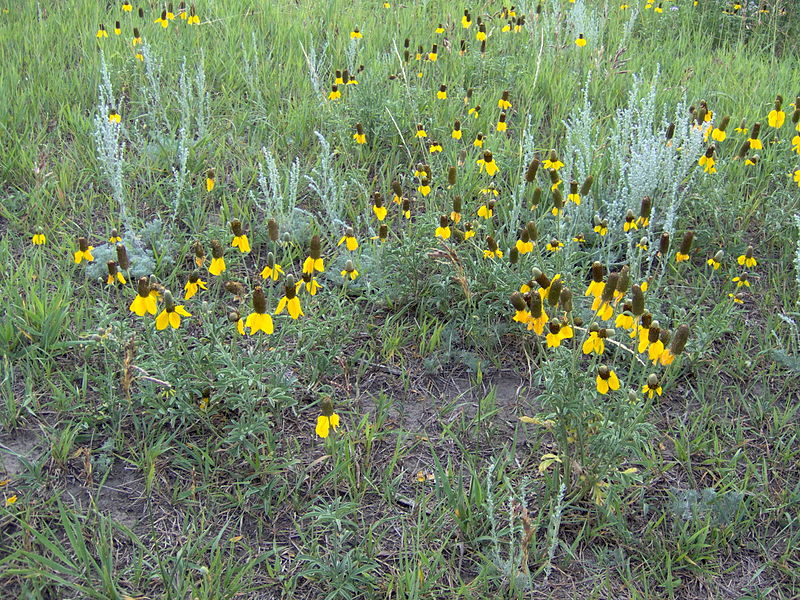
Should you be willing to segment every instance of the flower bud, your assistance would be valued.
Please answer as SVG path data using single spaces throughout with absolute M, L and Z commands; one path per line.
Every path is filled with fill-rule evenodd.
M 670 237 L 668 232 L 662 232 L 659 243 L 659 249 L 658 253 L 662 256 L 666 256 L 669 250 L 670 241 Z
M 689 336 L 689 327 L 685 324 L 681 324 L 678 328 L 672 340 L 670 348 L 671 353 L 676 356 L 683 352 Z
M 534 189 L 531 201 L 533 207 L 536 207 L 541 201 L 542 193 L 542 189 L 538 186 Z
M 590 191 L 593 184 L 593 175 L 587 176 L 582 185 L 579 193 L 583 196 L 587 195 Z
M 548 298 L 550 305 L 554 307 L 558 305 L 563 285 L 561 279 L 555 279 L 549 287 Z
M 534 221 L 529 221 L 526 225 L 526 231 L 528 236 L 530 240 L 536 241 L 538 238 L 538 232 L 537 227 Z
M 123 271 L 127 271 L 130 267 L 130 263 L 126 248 L 123 243 L 117 243 L 116 246 L 117 261 L 118 265 Z
M 615 272 L 610 273 L 604 286 L 602 291 L 601 298 L 602 302 L 606 303 L 610 302 L 613 298 L 613 296 L 620 278 L 619 273 Z
M 538 158 L 534 158 L 530 163 L 526 171 L 525 179 L 527 183 L 534 183 L 535 179 L 540 163 Z
M 310 245 L 310 255 L 315 261 L 321 257 L 321 244 L 320 239 L 318 235 L 314 235 L 311 240 Z
M 645 309 L 644 306 L 644 295 L 642 290 L 640 286 L 637 284 L 632 286 L 632 294 L 631 311 L 634 316 L 638 316 L 643 314 Z
M 457 174 L 457 170 L 455 166 L 451 166 L 448 171 L 448 184 L 451 185 L 455 185 L 456 183 Z
M 684 235 L 680 247 L 679 252 L 682 254 L 688 255 L 691 249 L 692 244 L 694 235 L 694 231 L 687 231 Z
M 509 256 L 509 258 L 510 264 L 515 265 L 519 260 L 519 252 L 518 250 L 515 246 L 510 249 Z
M 570 290 L 566 288 L 562 288 L 559 297 L 559 302 L 561 306 L 562 310 L 568 313 L 572 312 L 573 308 L 572 298 L 572 294 Z

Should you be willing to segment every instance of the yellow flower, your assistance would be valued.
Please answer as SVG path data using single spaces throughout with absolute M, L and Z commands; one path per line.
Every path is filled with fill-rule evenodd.
M 170 311 L 169 307 L 165 308 L 158 316 L 156 319 L 156 330 L 164 330 L 168 325 L 175 329 L 179 328 L 181 321 L 181 316 L 189 317 L 191 314 L 186 311 L 183 305 L 176 305 Z
M 449 226 L 447 217 L 443 215 L 440 218 L 440 222 L 439 226 L 435 229 L 435 237 L 442 238 L 440 239 L 446 240 L 451 237 L 451 230 Z
M 13 505 L 17 502 L 18 498 L 19 497 L 15 494 L 5 499 L 4 505 L 6 508 Z
M 33 235 L 31 240 L 33 245 L 44 245 L 46 242 L 46 238 L 41 227 L 37 227 Z
M 108 34 L 103 24 L 100 24 L 96 36 L 98 39 L 103 38 L 107 38 Z
M 546 245 L 545 248 L 550 252 L 558 252 L 564 247 L 564 243 L 552 238 Z
M 271 278 L 273 281 L 277 281 L 280 275 L 285 273 L 281 265 L 277 264 L 273 262 L 271 265 L 269 264 L 262 269 L 261 275 L 263 279 L 267 279 Z
M 549 323 L 549 331 L 546 337 L 546 341 L 547 347 L 559 347 L 563 340 L 572 338 L 574 334 L 571 326 L 562 324 L 554 320 Z
M 244 334 L 244 326 L 249 329 L 249 335 L 253 335 L 259 331 L 262 331 L 268 335 L 273 333 L 274 329 L 273 321 L 266 308 L 266 299 L 261 286 L 256 286 L 253 293 L 252 301 L 254 310 L 248 316 L 242 327 L 239 327 L 241 318 L 237 324 L 237 329 L 240 333 Z
M 363 37 L 362 33 L 360 32 L 359 28 L 354 28 L 354 30 L 350 32 L 350 38 L 353 39 L 362 39 Z
M 615 372 L 604 365 L 601 365 L 598 369 L 598 373 L 596 377 L 596 390 L 602 395 L 606 395 L 609 390 L 617 391 L 620 387 L 620 382 L 618 377 Z
M 591 330 L 587 338 L 582 345 L 582 350 L 583 354 L 590 354 L 593 352 L 599 355 L 603 355 L 605 348 L 605 340 L 599 336 L 599 330 Z
M 345 278 L 349 276 L 351 280 L 355 280 L 359 276 L 359 272 L 356 269 L 352 261 L 348 260 L 345 265 L 345 268 L 341 272 L 341 276 Z
M 285 290 L 285 294 L 280 300 L 276 309 L 275 314 L 276 315 L 280 314 L 285 309 L 287 309 L 289 314 L 292 319 L 296 319 L 304 314 L 301 307 L 299 298 L 296 295 L 296 288 L 294 279 L 291 275 L 286 279 Z
M 489 219 L 493 217 L 493 203 L 490 202 L 488 205 L 483 205 L 477 210 L 477 215 L 485 219 Z
M 499 169 L 490 151 L 485 151 L 483 158 L 476 161 L 479 166 L 480 172 L 483 172 L 484 168 L 489 176 L 495 176 Z
M 93 262 L 94 258 L 91 252 L 94 248 L 93 246 L 89 246 L 86 238 L 80 237 L 78 240 L 79 249 L 74 252 L 74 260 L 75 264 L 80 264 L 84 260 L 88 262 Z
M 737 284 L 737 288 L 742 287 L 752 287 L 746 275 L 739 276 L 735 276 L 731 281 Z
M 206 282 L 201 279 L 200 278 L 198 273 L 194 272 L 189 277 L 184 287 L 185 292 L 184 299 L 187 300 L 193 297 L 197 293 L 199 289 L 207 290 Z
M 346 247 L 349 251 L 355 251 L 359 245 L 357 240 L 354 236 L 352 228 L 348 228 L 346 234 L 341 238 L 337 244 L 339 246 L 345 243 Z
M 315 431 L 320 438 L 327 438 L 332 427 L 335 431 L 340 423 L 340 416 L 332 411 L 330 415 L 323 414 L 318 416 Z
M 583 33 L 582 33 L 578 35 L 578 36 L 575 40 L 575 44 L 579 47 L 583 47 L 586 45 L 587 41 L 585 38 Z
M 131 3 L 127 0 L 123 2 L 121 7 L 124 12 L 131 12 L 133 7 Z
M 137 287 L 137 295 L 129 306 L 129 310 L 139 316 L 143 316 L 148 313 L 155 315 L 157 311 L 157 296 L 152 294 L 150 288 L 148 277 L 141 277 L 138 282 Z
M 662 394 L 662 388 L 656 375 L 651 373 L 641 391 L 651 399 L 656 395 L 661 396 Z
M 121 117 L 119 113 L 118 113 L 113 109 L 111 109 L 108 115 L 108 118 L 109 122 L 114 123 L 120 123 L 121 121 Z
M 758 264 L 756 259 L 753 255 L 753 250 L 752 246 L 749 246 L 744 254 L 739 256 L 737 259 L 738 264 L 750 268 L 754 267 Z
M 215 186 L 215 173 L 214 169 L 208 169 L 207 173 L 206 182 L 206 186 L 207 192 L 211 192 Z
M 337 100 L 341 98 L 341 92 L 338 87 L 338 85 L 334 84 L 331 89 L 330 93 L 328 95 L 328 100 L 332 101 Z
M 213 258 L 209 267 L 209 273 L 213 275 L 218 276 L 226 270 L 226 264 L 223 256 L 218 258 Z
M 768 124 L 769 126 L 777 129 L 783 126 L 785 119 L 785 112 L 779 109 L 773 109 L 768 115 Z
M 244 234 L 234 237 L 231 243 L 231 247 L 238 247 L 241 253 L 247 253 L 251 251 L 249 243 L 248 236 Z

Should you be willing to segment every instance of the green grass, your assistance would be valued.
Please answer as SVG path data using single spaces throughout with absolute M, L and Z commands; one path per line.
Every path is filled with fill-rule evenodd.
M 800 593 L 797 401 L 800 384 L 796 212 L 798 155 L 791 150 L 800 15 L 791 3 L 769 1 L 769 13 L 724 14 L 728 2 L 663 2 L 663 14 L 633 3 L 548 0 L 517 4 L 527 23 L 521 32 L 502 32 L 499 3 L 329 1 L 196 3 L 201 25 L 154 23 L 162 7 L 143 3 L 144 16 L 82 0 L 65 3 L 0 5 L 0 37 L 8 41 L 0 78 L 0 587 L 19 598 L 599 598 L 796 598 Z M 618 324 L 602 358 L 580 351 L 596 316 L 584 294 L 594 260 L 608 273 L 630 267 L 630 286 L 649 280 L 645 306 L 664 329 L 691 328 L 686 350 L 669 366 L 650 364 Z M 262 284 L 270 313 L 285 293 L 284 282 L 259 278 L 269 254 L 298 280 L 314 234 L 320 236 L 326 267 L 317 296 L 299 291 L 305 316 L 274 315 L 275 333 L 239 336 L 234 322 L 252 311 L 253 288 Z M 547 312 L 576 334 L 556 349 L 515 321 L 510 295 L 534 277 L 537 268 L 572 292 L 574 312 L 544 301 Z M 191 313 L 177 330 L 156 331 L 153 318 L 129 312 L 139 276 L 151 276 Z M 556 219 L 547 170 L 525 182 L 530 158 L 547 158 L 552 147 L 564 161 L 562 192 L 592 176 L 592 189 Z M 696 165 L 707 143 L 692 140 L 689 106 L 713 109 L 715 124 L 729 114 L 728 139 L 716 147 L 717 174 Z M 111 228 L 119 229 L 133 264 L 126 285 L 105 285 Z M 752 167 L 734 158 L 745 136 L 733 129 L 762 122 L 760 160 Z M 199 272 L 209 289 L 182 301 L 198 241 L 209 256 Z M 628 208 L 638 217 L 642 195 L 653 196 L 652 225 L 627 234 L 621 228 Z M 450 215 L 456 193 L 463 198 L 463 218 L 448 241 L 433 238 L 441 215 Z M 501 171 L 491 180 L 474 165 L 483 154 L 471 142 L 482 131 Z M 487 52 L 459 23 L 465 7 L 488 24 Z M 349 68 L 359 79 L 337 102 L 326 101 L 335 70 Z M 535 249 L 512 263 L 510 250 L 528 221 L 537 224 Z M 613 367 L 623 386 L 605 396 L 594 390 L 599 365 Z M 324 440 L 315 435 L 315 423 L 330 401 L 342 424 Z M 240 219 L 253 247 L 247 256 L 230 247 L 230 220 Z M 219 277 L 207 274 L 212 239 L 221 241 L 228 269 Z M 371 203 L 376 190 L 388 209 L 388 239 L 382 243 Z M 101 111 L 106 76 L 122 124 L 115 130 Z M 490 182 L 500 191 L 491 221 L 476 216 Z M 419 163 L 431 165 L 432 193 L 422 197 L 413 173 Z M 510 91 L 509 132 L 495 132 L 502 91 Z M 74 264 L 78 236 L 94 245 L 94 264 Z M 766 125 L 778 93 L 787 119 L 779 132 Z M 444 148 L 434 156 L 414 134 L 419 122 Z M 394 180 L 411 199 L 409 220 L 392 201 Z M 673 259 L 686 230 L 695 234 L 689 262 Z M 97 145 L 118 135 L 121 166 Z M 642 396 L 649 374 L 657 374 L 664 396 Z M 360 243 L 353 253 L 336 244 L 349 226 Z M 759 265 L 744 270 L 735 259 L 752 245 Z M 664 129 L 672 121 L 681 150 L 665 149 Z M 426 54 L 438 43 L 438 61 L 415 61 L 417 46 Z M 142 33 L 143 62 L 131 46 L 133 26 Z M 654 255 L 664 230 L 672 237 L 667 256 Z M 490 234 L 505 256 L 484 260 Z M 339 277 L 349 259 L 361 274 L 353 281 Z M 705 263 L 721 248 L 725 256 L 719 273 Z M 746 271 L 753 287 L 737 289 L 731 279 Z M 363 124 L 368 143 L 354 143 L 355 123 Z M 595 218 L 608 220 L 608 236 L 594 233 Z M 450 138 L 454 119 L 461 119 L 463 141 Z M 566 243 L 559 253 L 544 250 L 552 237 Z M 38 227 L 48 237 L 43 247 L 30 244 Z M 216 170 L 215 190 L 205 191 L 208 168 Z M 540 205 L 531 207 L 534 186 L 544 189 Z M 278 222 L 279 240 L 269 237 L 268 219 Z M 468 221 L 478 234 L 459 242 Z M 634 247 L 643 235 L 651 250 Z M 110 37 L 95 37 L 102 22 Z M 478 120 L 466 112 L 481 104 Z

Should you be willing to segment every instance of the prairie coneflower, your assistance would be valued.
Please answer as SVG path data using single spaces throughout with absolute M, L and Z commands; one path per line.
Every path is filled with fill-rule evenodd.
M 286 277 L 285 288 L 285 294 L 280 300 L 276 309 L 275 314 L 278 315 L 286 309 L 292 319 L 297 319 L 304 314 L 301 307 L 299 298 L 296 295 L 296 287 L 294 277 L 290 275 Z
M 479 171 L 483 173 L 484 167 L 488 176 L 495 176 L 499 169 L 494 159 L 491 151 L 485 151 L 482 158 L 477 160 L 476 162 L 479 166 Z
M 563 324 L 554 319 L 549 322 L 548 327 L 549 330 L 546 336 L 546 345 L 553 348 L 560 347 L 560 345 L 563 340 L 572 338 L 574 334 L 573 333 L 572 327 L 567 324 Z
M 380 222 L 384 221 L 387 215 L 387 208 L 384 206 L 382 196 L 378 191 L 373 194 L 373 199 L 372 210 L 374 215 Z
M 235 219 L 230 222 L 230 226 L 234 236 L 230 246 L 239 248 L 241 253 L 249 253 L 251 250 L 248 238 L 242 229 L 241 222 L 237 219 Z
M 425 138 L 427 137 L 427 133 L 423 125 L 421 124 L 417 124 L 416 128 L 416 132 L 415 136 L 418 138 Z
M 42 228 L 39 226 L 37 226 L 33 235 L 31 241 L 33 245 L 44 245 L 46 242 L 46 238 Z
M 437 95 L 437 99 L 443 100 L 447 99 L 447 86 L 443 84 L 442 84 L 436 94 Z
M 786 115 L 782 108 L 782 97 L 778 95 L 775 101 L 773 110 L 768 115 L 768 125 L 773 128 L 778 129 L 782 127 L 784 123 Z
M 356 269 L 353 262 L 351 260 L 347 260 L 344 268 L 341 272 L 341 276 L 346 279 L 348 276 L 351 280 L 355 280 L 359 276 L 359 272 Z
M 122 7 L 123 12 L 131 12 L 133 8 L 131 3 L 126 0 L 122 2 L 121 9 Z
M 207 290 L 206 282 L 201 279 L 199 274 L 197 271 L 193 271 L 190 275 L 184 287 L 185 292 L 184 296 L 184 300 L 187 300 L 193 297 L 197 293 L 199 289 Z
M 462 139 L 462 135 L 461 124 L 459 120 L 455 120 L 451 135 L 452 138 L 458 140 Z
M 188 317 L 192 315 L 184 309 L 186 308 L 182 305 L 176 305 L 170 292 L 166 290 L 164 297 L 165 307 L 157 317 L 155 323 L 157 330 L 164 330 L 169 326 L 175 329 L 179 328 L 181 321 L 181 317 Z
M 132 46 L 134 46 L 138 45 L 142 43 L 142 39 L 139 31 L 138 28 L 134 27 L 133 30 Z
M 119 21 L 116 21 L 115 23 L 114 32 L 116 36 L 121 35 L 122 31 L 121 30 L 121 26 Z
M 208 168 L 206 174 L 206 180 L 205 180 L 207 192 L 211 192 L 215 186 L 215 170 L 212 168 Z
M 442 152 L 443 149 L 440 143 L 432 140 L 429 145 L 429 153 L 433 154 L 436 153 Z
M 253 311 L 247 317 L 243 325 L 250 330 L 248 335 L 253 335 L 259 331 L 262 331 L 268 335 L 273 333 L 274 329 L 273 321 L 269 313 L 267 312 L 266 301 L 263 290 L 261 286 L 255 286 L 252 297 Z
M 679 249 L 676 255 L 676 262 L 681 262 L 688 261 L 694 236 L 694 231 L 687 231 L 684 235 Z
M 714 127 L 711 132 L 711 139 L 717 142 L 724 142 L 727 136 L 726 129 L 728 125 L 730 117 L 728 116 L 724 116 L 719 126 Z
M 480 115 L 480 111 L 481 107 L 480 105 L 476 105 L 468 110 L 468 115 L 474 116 L 473 117 L 473 118 L 478 119 Z
M 756 259 L 753 255 L 753 246 L 748 246 L 745 253 L 737 258 L 737 263 L 742 266 L 745 266 L 749 268 L 755 267 L 758 264 Z
M 512 105 L 509 100 L 509 91 L 505 90 L 502 94 L 501 98 L 498 101 L 498 108 L 504 111 L 510 109 Z
M 712 267 L 715 271 L 720 269 L 722 259 L 724 254 L 722 250 L 719 250 L 715 255 L 707 260 L 707 264 Z
M 322 287 L 317 280 L 312 274 L 306 273 L 301 274 L 301 280 L 297 282 L 296 287 L 299 290 L 304 285 L 307 292 L 312 296 L 317 294 L 318 290 Z
M 435 231 L 435 237 L 445 240 L 449 239 L 451 236 L 451 227 L 450 229 L 447 216 L 443 215 L 440 218 L 439 225 Z
M 167 16 L 167 11 L 163 10 L 159 18 L 158 18 L 153 22 L 159 24 L 164 28 L 167 28 L 169 24 L 169 20 Z
M 491 258 L 491 259 L 503 257 L 503 252 L 499 248 L 496 242 L 490 234 L 486 239 L 488 248 L 483 251 L 484 258 Z
M 709 173 L 716 173 L 714 153 L 715 149 L 714 146 L 709 146 L 706 150 L 703 156 L 698 159 L 698 165 L 704 167 L 704 172 Z
M 157 297 L 151 294 L 150 285 L 149 281 L 147 277 L 141 277 L 137 283 L 137 295 L 129 306 L 129 310 L 139 316 L 144 316 L 146 312 L 155 315 L 157 308 Z
M 600 329 L 597 323 L 592 323 L 589 330 L 589 335 L 582 345 L 582 353 L 587 355 L 593 353 L 600 355 L 604 354 L 605 346 L 605 340 L 608 336 L 608 330 L 604 329 Z
M 576 46 L 583 48 L 587 43 L 587 41 L 583 33 L 580 33 L 576 39 L 575 38 L 575 42 Z
M 499 132 L 507 131 L 507 124 L 506 120 L 507 116 L 505 112 L 501 112 L 499 119 L 496 126 L 496 130 Z
M 438 59 L 438 46 L 437 44 L 433 44 L 431 50 L 428 54 L 428 60 L 431 62 L 436 62 Z
M 662 394 L 662 388 L 659 382 L 658 376 L 654 374 L 650 374 L 645 384 L 641 391 L 651 399 L 656 395 L 661 396 Z
M 269 252 L 267 256 L 267 264 L 261 272 L 262 279 L 272 279 L 273 281 L 277 281 L 280 275 L 285 274 L 281 265 L 276 263 L 273 252 Z
M 620 387 L 620 382 L 618 377 L 615 372 L 605 365 L 598 366 L 598 369 L 596 379 L 596 390 L 602 395 L 606 395 L 609 390 L 617 391 Z
M 107 285 L 112 285 L 118 282 L 123 285 L 127 283 L 127 281 L 122 272 L 118 270 L 116 261 L 110 260 L 107 263 L 107 267 L 108 273 L 106 281 Z
M 567 201 L 573 202 L 577 205 L 580 205 L 582 200 L 581 195 L 578 190 L 578 185 L 577 181 L 573 180 L 570 183 L 570 190 L 567 196 Z
M 461 21 L 462 26 L 464 29 L 468 29 L 472 24 L 472 20 L 469 11 L 465 9 Z
M 532 330 L 538 335 L 543 335 L 544 327 L 548 321 L 548 316 L 545 312 L 541 296 L 538 294 L 529 294 L 530 316 L 527 326 L 527 330 Z
M 592 264 L 591 271 L 592 280 L 586 290 L 584 296 L 590 296 L 599 297 L 602 295 L 605 284 L 603 277 L 603 267 L 601 263 L 596 261 Z
M 548 252 L 554 253 L 560 251 L 564 247 L 564 243 L 554 238 L 547 243 L 545 247 Z
M 187 19 L 187 25 L 200 25 L 200 19 L 196 12 L 195 7 L 196 6 L 192 5 Z M 185 16 L 185 12 L 181 14 Z
M 74 260 L 75 264 L 78 264 L 85 260 L 87 262 L 91 262 L 95 259 L 92 254 L 94 247 L 89 245 L 85 237 L 78 237 L 78 250 L 74 252 Z
M 749 148 L 753 150 L 763 150 L 763 144 L 759 138 L 761 123 L 757 122 L 753 125 L 750 136 L 746 141 L 749 142 Z
M 334 412 L 332 403 L 329 399 L 325 399 L 322 403 L 322 414 L 317 417 L 315 431 L 318 436 L 323 439 L 328 437 L 331 428 L 336 429 L 340 423 L 340 416 Z
M 120 123 L 121 121 L 121 117 L 119 113 L 114 109 L 110 109 L 108 115 L 108 119 L 110 123 Z
M 557 154 L 554 149 L 550 151 L 548 158 L 543 161 L 542 166 L 545 169 L 557 171 L 564 167 L 564 163 L 560 161 Z
M 211 244 L 212 246 L 212 260 L 208 271 L 213 275 L 218 276 L 226 270 L 226 265 L 224 260 L 222 247 L 218 240 L 212 240 Z
M 431 190 L 430 181 L 427 177 L 422 177 L 420 183 L 420 184 L 417 188 L 418 192 L 423 196 L 429 195 Z
M 493 218 L 494 212 L 495 201 L 491 200 L 479 207 L 476 215 L 487 220 Z
M 314 235 L 311 240 L 309 256 L 304 260 L 302 273 L 313 274 L 315 271 L 320 272 L 324 272 L 324 259 L 321 258 L 321 245 L 319 235 Z
M 95 36 L 99 39 L 106 38 L 108 37 L 108 33 L 105 28 L 104 24 L 100 24 L 98 30 Z
M 666 366 L 672 364 L 676 356 L 680 355 L 684 350 L 689 334 L 689 329 L 688 325 L 682 324 L 678 328 L 673 338 L 669 348 L 665 349 L 660 356 L 659 361 L 662 366 Z
M 530 320 L 531 316 L 528 305 L 520 292 L 514 292 L 511 296 L 510 300 L 515 310 L 515 314 L 512 320 L 518 322 L 525 324 Z
M 652 199 L 648 196 L 644 196 L 641 202 L 640 207 L 639 217 L 637 217 L 636 224 L 640 227 L 647 227 L 649 224 L 649 220 L 651 215 L 652 207 Z
M 471 222 L 467 222 L 464 226 L 464 239 L 465 241 L 475 236 L 476 233 Z
M 364 132 L 363 127 L 361 123 L 356 123 L 356 133 L 352 135 L 357 144 L 366 144 L 366 136 Z
M 519 239 L 516 241 L 515 246 L 520 255 L 523 255 L 533 251 L 534 243 L 531 239 L 527 228 L 523 228 L 519 235 Z
M 355 251 L 358 247 L 358 242 L 354 235 L 354 231 L 351 227 L 347 227 L 344 234 L 337 244 L 338 247 L 344 243 L 349 251 Z
M 356 27 L 350 33 L 350 38 L 353 39 L 362 39 L 363 35 L 360 31 L 360 29 Z
M 331 88 L 331 90 L 327 96 L 328 100 L 334 101 L 340 99 L 341 97 L 341 92 L 337 84 L 333 84 Z

